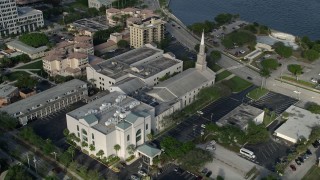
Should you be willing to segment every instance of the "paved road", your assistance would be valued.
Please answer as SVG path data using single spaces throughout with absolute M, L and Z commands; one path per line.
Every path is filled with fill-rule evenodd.
M 289 96 L 297 98 L 297 99 L 305 101 L 320 102 L 320 94 L 315 92 L 300 88 L 296 86 L 285 83 L 282 83 L 274 79 L 274 77 L 270 77 L 264 82 L 265 86 L 270 90 Z M 260 77 L 259 73 L 243 65 L 236 60 L 233 59 L 222 54 L 222 59 L 217 63 L 224 68 L 229 70 L 233 73 L 242 78 L 245 79 L 249 76 L 253 78 L 252 82 L 256 85 L 260 86 L 262 82 L 262 78 Z M 194 49 L 194 45 L 199 44 L 199 40 L 194 37 L 191 33 L 187 31 L 183 25 L 177 25 L 173 27 L 171 22 L 166 25 L 168 32 L 174 36 L 177 40 L 190 49 Z M 209 52 L 212 50 L 210 48 Z M 176 22 L 173 23 L 177 24 Z

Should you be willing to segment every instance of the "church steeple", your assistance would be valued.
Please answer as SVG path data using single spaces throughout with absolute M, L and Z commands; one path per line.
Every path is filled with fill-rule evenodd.
M 206 57 L 205 49 L 204 36 L 204 32 L 202 32 L 202 36 L 199 49 L 199 52 L 197 56 L 196 69 L 201 70 L 201 71 L 206 70 L 207 66 Z

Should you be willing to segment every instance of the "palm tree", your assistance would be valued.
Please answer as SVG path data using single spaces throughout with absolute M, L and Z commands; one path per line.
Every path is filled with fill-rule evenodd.
M 101 160 L 103 155 L 104 155 L 104 151 L 103 150 L 99 150 L 96 154 L 96 156 L 100 156 Z
M 74 154 L 75 152 L 75 148 L 73 146 L 69 146 L 69 149 L 68 147 L 67 152 L 71 154 L 72 158 L 73 161 Z
M 90 151 L 95 151 L 95 146 L 92 144 L 91 143 L 89 147 Z
M 135 149 L 135 145 L 131 144 L 127 146 L 127 150 L 130 155 L 134 154 Z
M 117 143 L 114 147 L 114 148 L 116 152 L 116 155 L 117 153 L 121 148 L 122 147 L 118 144 Z
M 148 133 L 150 134 L 147 134 L 147 137 L 149 141 L 152 141 L 154 137 L 152 133 Z

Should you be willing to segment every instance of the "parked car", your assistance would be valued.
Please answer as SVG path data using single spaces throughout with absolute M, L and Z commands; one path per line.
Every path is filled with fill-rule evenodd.
M 215 145 L 216 143 L 215 139 L 214 141 L 213 139 L 211 142 L 210 140 L 210 145 Z
M 312 153 L 309 148 L 308 150 L 307 148 L 306 153 L 306 154 L 311 155 L 312 155 Z
M 304 163 L 304 158 L 300 156 L 299 158 L 298 156 L 298 160 L 302 163 Z
M 206 128 L 206 125 L 205 124 L 201 124 L 201 128 Z
M 140 177 L 139 179 L 138 175 L 133 174 L 129 177 L 131 177 L 131 180 L 140 180 Z
M 318 82 L 317 79 L 313 78 L 311 78 L 311 82 L 316 83 Z
M 138 173 L 139 174 L 142 176 L 146 176 L 147 174 L 145 171 L 141 170 L 139 170 Z
M 295 159 L 296 164 L 300 166 L 301 164 L 301 162 L 297 159 Z
M 207 145 L 206 148 L 206 150 L 212 151 L 216 149 L 215 146 L 211 145 Z
M 210 177 L 212 173 L 212 171 L 210 171 L 206 173 L 206 177 Z
M 201 172 L 201 173 L 206 174 L 208 171 L 207 167 L 206 169 L 205 167 Z
M 248 80 L 252 80 L 252 77 L 248 76 L 247 78 Z
M 292 164 L 291 163 L 290 168 L 294 171 L 296 171 L 296 167 Z
M 201 111 L 198 111 L 196 112 L 200 115 L 201 115 L 205 114 Z
M 243 54 L 247 52 L 245 50 L 241 50 L 240 49 L 239 53 Z

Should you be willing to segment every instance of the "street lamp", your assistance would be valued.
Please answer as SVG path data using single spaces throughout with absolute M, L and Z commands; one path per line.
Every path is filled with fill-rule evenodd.
M 35 170 L 37 174 L 37 168 L 36 163 L 37 161 L 35 157 L 34 156 L 33 161 L 35 166 Z
M 30 163 L 29 154 L 27 154 L 27 158 L 29 169 L 30 167 Z
M 212 122 L 213 113 L 211 113 L 211 118 L 210 118 Z
M 50 153 L 53 154 L 55 158 L 56 161 L 56 157 L 57 153 L 55 152 Z

